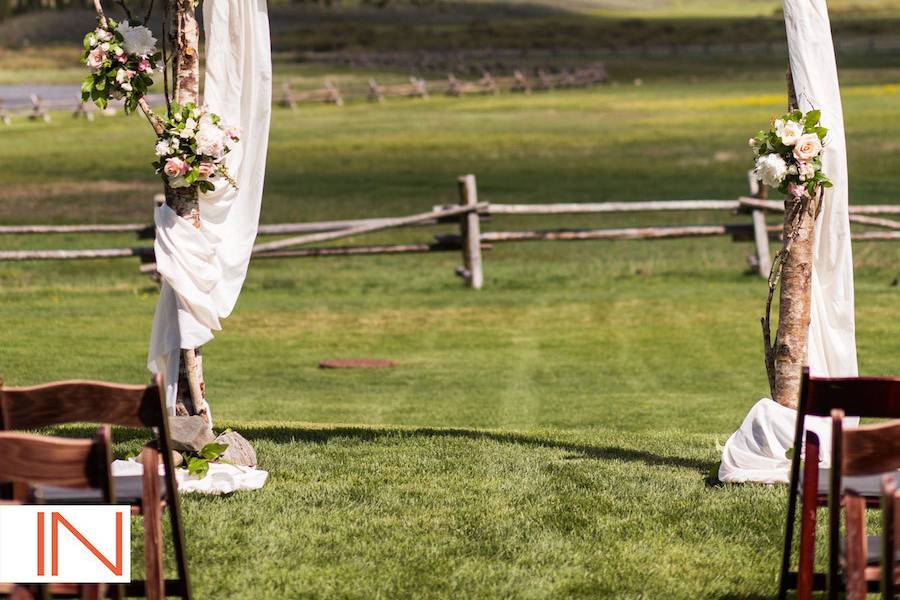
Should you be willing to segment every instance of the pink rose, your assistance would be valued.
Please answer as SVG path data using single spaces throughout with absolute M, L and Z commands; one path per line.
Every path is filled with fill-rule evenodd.
M 804 182 L 807 181 L 815 176 L 815 167 L 811 164 L 807 162 L 799 162 L 798 165 L 798 171 L 800 180 Z
M 120 64 L 124 64 L 126 63 L 128 59 L 127 55 L 123 54 L 118 56 L 117 55 L 117 59 Z
M 200 177 L 204 179 L 208 179 L 216 172 L 216 167 L 213 163 L 209 162 L 204 162 L 199 165 L 198 170 Z
M 788 193 L 794 198 L 807 198 L 809 195 L 807 190 L 805 186 L 792 182 L 788 186 Z
M 822 150 L 822 144 L 817 134 L 813 133 L 809 133 L 801 136 L 796 142 L 793 153 L 796 159 L 802 162 L 811 160 L 817 156 Z
M 166 176 L 173 178 L 182 175 L 184 175 L 190 171 L 190 167 L 186 161 L 178 157 L 172 157 L 167 160 L 163 169 Z
M 89 52 L 86 60 L 86 64 L 92 72 L 96 72 L 101 68 L 106 57 L 106 52 L 99 46 Z
M 150 60 L 146 58 L 142 58 L 138 64 L 138 71 L 151 73 L 153 70 Z

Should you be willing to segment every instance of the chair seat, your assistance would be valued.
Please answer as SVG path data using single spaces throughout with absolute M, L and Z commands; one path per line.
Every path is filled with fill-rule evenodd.
M 881 537 L 877 535 L 868 535 L 866 542 L 866 559 L 867 565 L 874 566 L 880 565 L 881 559 Z M 846 556 L 846 546 L 845 541 L 842 537 L 840 547 L 840 556 L 842 563 Z M 895 553 L 895 561 L 900 561 L 900 548 Z
M 33 498 L 36 503 L 53 504 L 96 504 L 102 502 L 102 491 L 89 489 L 85 490 L 53 486 L 36 486 L 33 491 Z M 138 506 L 142 504 L 143 498 L 143 485 L 142 476 L 138 475 L 113 477 L 113 487 L 115 491 L 117 504 Z M 166 478 L 160 474 L 159 490 L 160 500 L 165 500 Z
M 881 498 L 882 477 L 889 473 L 880 473 L 878 474 L 859 476 L 846 476 L 842 478 L 842 488 L 841 492 L 851 491 L 861 496 L 869 498 Z M 830 469 L 820 469 L 817 489 L 819 496 L 824 496 L 828 495 L 830 487 Z M 900 486 L 900 471 L 894 471 L 894 478 Z M 803 472 L 801 469 L 800 478 L 800 482 L 798 489 L 802 490 L 803 476 Z

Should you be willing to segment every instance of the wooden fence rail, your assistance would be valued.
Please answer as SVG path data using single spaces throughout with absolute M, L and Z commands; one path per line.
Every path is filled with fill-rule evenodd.
M 749 179 L 751 195 L 733 200 L 688 200 L 582 203 L 494 204 L 480 201 L 475 175 L 467 175 L 457 178 L 459 201 L 453 205 L 436 205 L 429 211 L 413 215 L 397 217 L 260 225 L 259 235 L 285 235 L 289 237 L 257 244 L 253 251 L 253 259 L 402 254 L 442 252 L 461 252 L 462 264 L 456 271 L 472 289 L 480 289 L 484 283 L 484 265 L 482 254 L 496 243 L 535 241 L 617 240 L 653 240 L 692 237 L 730 236 L 734 241 L 755 243 L 755 253 L 747 258 L 751 267 L 764 277 L 768 276 L 770 265 L 770 241 L 781 237 L 782 223 L 768 223 L 767 214 L 784 213 L 784 203 L 766 199 L 766 192 L 750 173 Z M 674 211 L 724 211 L 731 216 L 746 215 L 752 218 L 743 223 L 671 225 L 607 228 L 540 229 L 513 231 L 481 231 L 486 220 L 494 216 L 544 216 L 631 213 L 665 213 Z M 141 272 L 155 273 L 153 246 L 126 248 L 0 251 L 0 261 L 71 260 L 137 257 L 142 261 Z M 879 215 L 900 215 L 900 205 L 851 205 L 849 210 L 851 222 L 861 227 L 878 229 L 853 232 L 852 239 L 859 242 L 900 240 L 900 220 Z M 435 236 L 431 242 L 419 243 L 318 247 L 309 246 L 393 229 L 438 225 L 455 224 L 459 233 Z M 134 233 L 140 238 L 153 238 L 154 226 L 143 224 L 119 225 L 20 225 L 0 227 L 0 234 L 27 234 Z
M 482 69 L 480 79 L 472 81 L 460 79 L 452 71 L 444 81 L 433 80 L 429 81 L 415 76 L 409 77 L 409 83 L 381 84 L 373 78 L 369 79 L 365 88 L 352 88 L 342 89 L 333 79 L 326 79 L 322 88 L 297 91 L 290 82 L 283 84 L 280 103 L 282 107 L 295 108 L 301 103 L 326 103 L 342 106 L 347 98 L 355 97 L 364 98 L 372 102 L 383 103 L 387 97 L 428 98 L 431 91 L 436 90 L 447 96 L 460 97 L 471 94 L 496 95 L 504 92 L 529 94 L 533 90 L 544 90 L 588 87 L 609 82 L 607 72 L 602 62 L 591 66 L 565 69 L 555 74 L 539 69 L 532 78 L 517 70 L 510 76 L 495 76 L 487 69 Z

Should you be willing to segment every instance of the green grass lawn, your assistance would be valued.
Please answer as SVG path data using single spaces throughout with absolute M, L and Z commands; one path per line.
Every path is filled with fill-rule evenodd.
M 251 438 L 271 479 L 262 491 L 225 498 L 185 498 L 188 544 L 198 598 L 598 597 L 621 598 L 766 598 L 774 595 L 786 490 L 780 487 L 717 485 L 712 477 L 721 445 L 766 388 L 758 321 L 766 295 L 765 282 L 744 272 L 750 243 L 696 240 L 647 242 L 524 243 L 498 246 L 485 255 L 486 287 L 480 294 L 464 289 L 453 275 L 457 254 L 254 261 L 237 310 L 204 353 L 209 394 L 218 426 L 231 426 Z M 591 90 L 515 96 L 306 107 L 274 114 L 263 216 L 265 222 L 400 215 L 455 201 L 455 176 L 474 172 L 486 202 L 526 202 L 730 198 L 745 193 L 749 156 L 745 140 L 785 104 L 781 67 L 694 80 L 677 76 L 685 65 L 656 65 L 642 87 L 621 85 Z M 135 260 L 0 265 L 0 371 L 11 386 L 73 376 L 145 382 L 145 357 L 157 288 L 138 274 Z M 139 117 L 100 118 L 92 125 L 60 115 L 49 126 L 22 122 L 0 130 L 0 222 L 146 222 L 158 184 L 151 172 L 152 134 Z M 848 67 L 844 73 L 853 203 L 896 202 L 900 116 L 898 64 L 876 70 Z M 863 374 L 900 372 L 898 244 L 855 245 L 859 350 Z M 725 214 L 492 220 L 486 229 L 746 220 Z M 30 238 L 0 238 L 3 248 L 124 246 L 136 243 L 127 236 Z M 391 357 L 399 366 L 387 371 L 323 371 L 315 367 L 319 359 L 350 356 Z M 370 236 L 379 241 L 426 240 L 445 226 Z

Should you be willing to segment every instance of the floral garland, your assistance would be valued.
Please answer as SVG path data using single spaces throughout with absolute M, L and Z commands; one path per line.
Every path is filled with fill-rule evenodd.
M 808 198 L 815 194 L 817 187 L 832 188 L 832 183 L 822 169 L 822 154 L 828 130 L 820 125 L 821 112 L 813 109 L 805 114 L 798 109 L 775 119 L 769 131 L 761 131 L 748 141 L 755 154 L 755 174 L 763 183 L 795 198 Z
M 213 179 L 220 178 L 237 189 L 237 185 L 228 172 L 224 161 L 225 157 L 231 150 L 230 143 L 240 140 L 238 130 L 225 127 L 218 116 L 208 111 L 206 107 L 198 107 L 191 103 L 181 106 L 173 102 L 170 108 L 170 117 L 162 121 L 163 130 L 155 149 L 158 160 L 152 164 L 169 187 L 177 189 L 193 186 L 205 192 L 217 189 Z
M 139 101 L 153 84 L 152 74 L 157 68 L 161 55 L 156 49 L 156 40 L 149 29 L 139 24 L 131 26 L 128 21 L 117 22 L 111 19 L 101 19 L 101 24 L 94 30 L 85 35 L 82 61 L 91 71 L 82 84 L 82 101 L 92 100 L 100 109 L 106 109 L 110 99 L 124 100 L 125 113 L 133 112 L 138 106 Z

